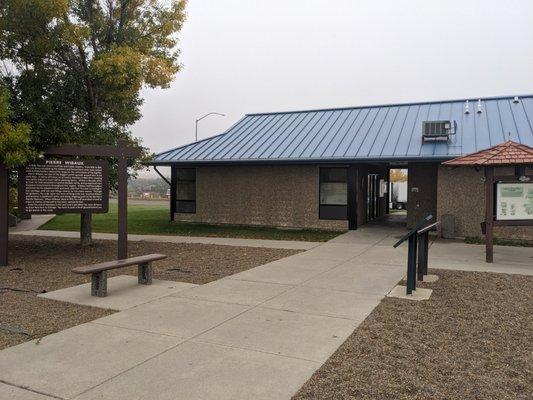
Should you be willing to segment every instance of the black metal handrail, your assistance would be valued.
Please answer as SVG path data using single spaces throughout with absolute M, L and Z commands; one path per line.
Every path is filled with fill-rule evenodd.
M 429 231 L 435 229 L 441 222 L 436 222 L 425 227 L 422 227 L 434 218 L 432 214 L 429 214 L 397 242 L 393 246 L 395 249 L 408 239 L 407 281 L 406 288 L 406 294 L 412 294 L 412 290 L 416 290 L 417 262 L 417 254 L 418 256 L 418 280 L 423 280 L 423 275 L 427 273 L 428 249 Z M 419 235 L 421 238 L 420 242 L 421 246 L 421 250 L 418 249 Z
M 419 229 L 426 223 L 433 219 L 433 215 L 430 214 L 427 216 L 422 220 L 413 228 L 406 234 L 397 242 L 392 247 L 396 248 L 400 245 L 405 241 L 409 239 L 409 237 L 413 235 L 418 232 Z
M 423 281 L 424 276 L 427 275 L 428 264 L 429 250 L 429 232 L 437 229 L 440 224 L 440 220 L 435 222 L 419 230 L 417 235 L 418 237 L 418 250 L 417 281 Z

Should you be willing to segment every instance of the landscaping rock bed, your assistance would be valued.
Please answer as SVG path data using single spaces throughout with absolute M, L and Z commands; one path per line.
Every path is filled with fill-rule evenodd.
M 390 298 L 386 298 L 331 357 L 294 396 L 293 400 L 322 399 L 433 399 L 465 399 L 502 400 L 532 399 L 533 388 L 533 277 L 529 276 L 437 270 L 433 269 L 430 273 L 439 275 L 439 280 L 433 284 L 423 282 L 422 286 L 434 289 L 430 300 L 419 302 Z
M 90 282 L 90 276 L 77 275 L 70 272 L 73 267 L 115 259 L 117 248 L 116 241 L 95 241 L 94 246 L 81 248 L 77 239 L 18 236 L 13 234 L 10 238 L 10 266 L 0 268 L 0 349 L 33 339 L 113 313 L 113 311 L 82 306 L 40 298 L 36 294 Z M 143 242 L 129 242 L 129 256 L 153 253 L 162 253 L 168 255 L 167 259 L 154 263 L 154 279 L 170 280 L 202 284 L 294 254 L 299 251 L 290 250 L 194 244 L 182 244 Z M 110 271 L 109 276 L 129 274 L 137 276 L 137 267 L 133 267 Z

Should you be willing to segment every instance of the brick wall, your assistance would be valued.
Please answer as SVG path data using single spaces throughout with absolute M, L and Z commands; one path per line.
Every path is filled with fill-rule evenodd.
M 293 165 L 281 166 L 269 165 L 267 166 L 201 166 L 197 168 L 196 181 L 196 214 L 175 213 L 175 220 L 180 221 L 221 224 L 256 225 L 298 228 L 339 229 L 347 229 L 348 221 L 318 220 L 319 192 L 319 166 L 307 165 Z
M 448 167 L 440 166 L 438 170 L 438 218 L 445 214 L 452 214 L 455 218 L 455 236 L 459 237 L 474 236 L 482 236 L 480 222 L 485 221 L 485 185 L 483 181 L 484 173 L 483 168 L 478 171 L 474 168 L 462 167 L 453 169 Z M 512 227 L 494 227 L 494 236 L 500 238 L 533 240 L 533 226 L 523 227 Z M 514 168 L 498 168 L 494 170 L 496 176 L 514 175 Z
M 437 210 L 437 174 L 438 164 L 426 163 L 421 163 L 417 164 L 409 164 L 408 175 L 408 188 L 407 219 L 407 227 L 411 228 L 423 218 L 430 214 L 436 216 Z

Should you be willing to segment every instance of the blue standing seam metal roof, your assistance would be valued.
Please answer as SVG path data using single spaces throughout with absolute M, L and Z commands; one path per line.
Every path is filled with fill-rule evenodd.
M 226 163 L 349 162 L 364 161 L 442 161 L 482 150 L 509 140 L 533 146 L 533 95 L 521 95 L 517 102 L 514 96 L 415 103 L 253 114 L 248 114 L 222 134 L 157 154 L 151 165 Z M 422 141 L 422 121 L 450 120 L 457 122 L 456 133 L 443 142 Z M 469 114 L 465 113 L 465 100 L 469 100 Z M 481 112 L 478 112 L 478 99 L 481 105 Z

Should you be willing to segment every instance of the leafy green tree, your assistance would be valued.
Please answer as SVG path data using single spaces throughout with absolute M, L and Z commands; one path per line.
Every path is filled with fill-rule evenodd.
M 170 0 L 164 3 L 157 0 L 1 0 L 0 5 L 0 57 L 4 62 L 3 79 L 12 92 L 12 106 L 15 119 L 29 123 L 32 132 L 31 143 L 38 149 L 43 149 L 52 144 L 70 143 L 115 144 L 122 138 L 139 145 L 140 141 L 131 135 L 130 128 L 140 117 L 141 87 L 167 88 L 180 68 L 177 36 L 185 20 L 186 0 Z M 82 226 L 86 226 L 91 214 L 82 216 Z
M 28 124 L 24 123 L 12 124 L 11 119 L 12 115 L 9 104 L 9 91 L 0 85 L 0 163 L 9 168 L 14 168 L 26 164 L 34 154 L 30 144 L 30 128 Z

